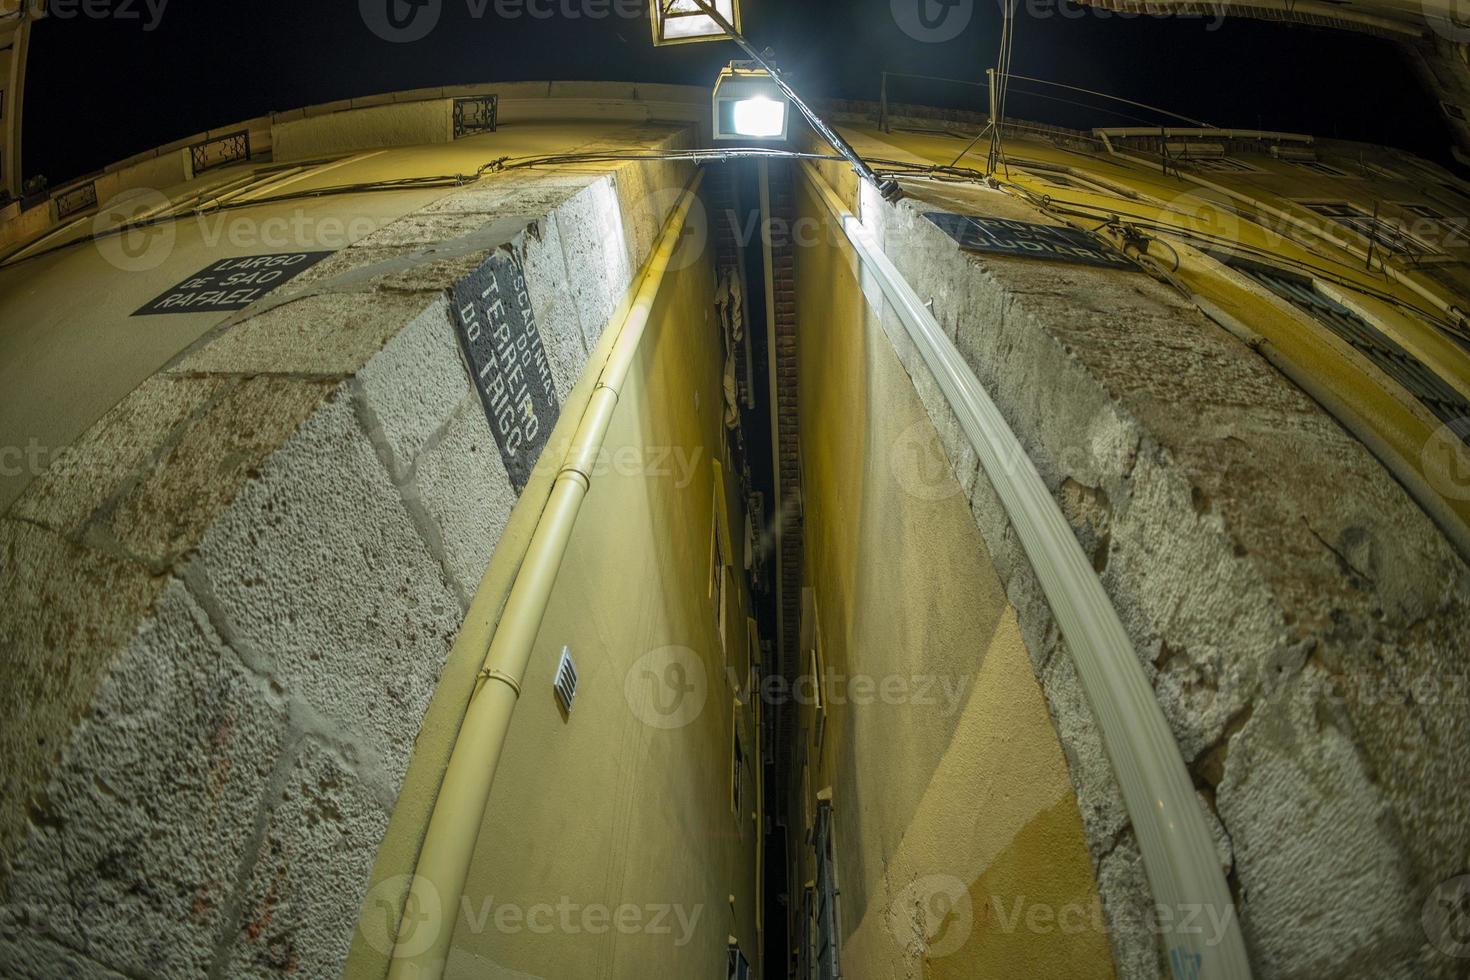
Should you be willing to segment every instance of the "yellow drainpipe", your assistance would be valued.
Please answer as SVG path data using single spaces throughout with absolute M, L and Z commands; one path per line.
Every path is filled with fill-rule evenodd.
M 637 351 L 665 273 L 702 177 L 701 170 L 686 188 L 664 226 L 572 442 L 510 592 L 453 749 L 428 827 L 406 903 L 420 917 L 411 935 L 403 937 L 389 966 L 389 980 L 428 980 L 442 976 L 454 931 L 453 927 L 497 767 L 531 653 L 582 502 L 590 488 L 590 477 Z M 423 929 L 434 939 L 421 951 Z

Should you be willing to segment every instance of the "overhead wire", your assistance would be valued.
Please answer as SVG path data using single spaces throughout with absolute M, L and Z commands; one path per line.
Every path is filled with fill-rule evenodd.
M 1002 32 L 991 100 L 994 110 L 989 124 L 990 134 L 990 148 L 987 156 L 986 175 L 992 175 L 1000 168 L 1009 176 L 1002 136 L 1007 107 L 1011 61 L 1014 48 L 1017 0 L 1003 0 L 1003 17 Z
M 636 160 L 650 160 L 699 163 L 722 162 L 743 158 L 790 159 L 846 162 L 847 157 L 834 153 L 810 153 L 763 147 L 734 147 L 675 151 L 590 151 L 541 156 L 501 157 L 488 160 L 470 174 L 463 173 L 416 176 L 303 189 L 249 199 L 224 202 L 213 200 L 197 207 L 179 208 L 92 232 L 15 258 L 28 250 L 24 246 L 7 258 L 0 258 L 0 268 L 10 267 L 81 245 L 187 219 L 305 199 L 441 187 L 450 189 L 478 182 L 490 174 L 510 170 Z M 971 168 L 923 165 L 902 161 L 874 159 L 888 177 L 932 175 L 951 180 L 980 180 L 985 175 Z M 66 232 L 68 225 L 52 230 L 53 235 Z
M 494 158 L 479 166 L 473 175 L 461 174 L 408 177 L 292 191 L 246 201 L 212 202 L 214 206 L 168 212 L 67 241 L 16 259 L 0 260 L 0 267 L 9 267 L 83 244 L 174 221 L 302 199 L 436 187 L 458 187 L 477 182 L 488 174 L 523 169 L 635 160 L 706 163 L 745 158 L 790 159 L 843 162 L 843 155 L 792 151 L 765 147 L 735 147 L 676 151 L 586 151 L 552 155 Z M 940 164 L 924 164 L 870 157 L 881 176 L 991 185 L 1022 196 L 1032 204 L 1054 214 L 1103 221 L 1097 231 L 1119 223 L 1158 233 L 1164 233 L 1284 264 L 1342 286 L 1348 287 L 1420 316 L 1458 336 L 1464 336 L 1459 326 L 1434 313 L 1329 268 L 1245 243 L 1135 213 L 1074 201 L 1062 201 L 968 167 Z
M 1049 195 L 1039 195 L 1029 189 L 1015 184 L 996 181 L 1002 188 L 1018 194 L 1049 213 L 1095 220 L 1100 217 L 1107 219 L 1096 230 L 1101 230 L 1115 224 L 1129 225 L 1157 233 L 1169 234 L 1203 243 L 1218 249 L 1242 253 L 1280 265 L 1285 265 L 1341 286 L 1347 287 L 1416 315 L 1457 337 L 1465 337 L 1462 328 L 1436 312 L 1430 311 L 1370 285 L 1326 267 L 1243 242 L 1132 213 L 1073 201 L 1058 202 Z M 1159 238 L 1151 238 L 1173 251 L 1177 272 L 1179 256 L 1171 244 Z M 1175 288 L 1183 288 L 1176 281 Z
M 1093 95 L 1141 108 L 1185 122 L 1204 129 L 1218 129 L 1215 125 L 1151 105 L 1083 87 L 1022 75 L 1011 75 L 1012 79 L 1057 87 L 1085 94 Z

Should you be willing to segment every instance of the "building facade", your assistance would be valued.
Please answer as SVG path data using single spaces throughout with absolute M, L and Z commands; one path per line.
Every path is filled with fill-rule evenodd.
M 880 127 L 858 112 L 844 131 L 866 159 L 936 168 L 905 185 L 908 200 L 888 206 L 831 164 L 824 176 L 872 232 L 1004 413 L 1067 518 L 1129 632 L 1206 812 L 1256 976 L 1451 976 L 1458 965 L 1443 934 L 1426 934 L 1438 891 L 1462 872 L 1466 826 L 1438 807 L 1468 784 L 1451 746 L 1467 720 L 1463 690 L 1464 532 L 1467 346 L 1462 312 L 1464 184 L 1440 168 L 1389 151 L 1283 134 L 1170 131 L 1073 133 L 1020 124 L 1008 130 L 996 180 L 957 179 L 952 164 L 980 122 L 919 111 Z M 1070 652 L 992 481 L 893 306 L 841 236 L 816 234 L 796 254 L 803 329 L 801 406 L 809 601 L 801 658 L 828 685 L 868 679 L 861 696 L 827 694 L 802 710 L 789 815 L 798 962 L 818 961 L 828 936 L 837 936 L 845 976 L 921 970 L 923 976 L 1060 975 L 1170 976 L 1171 937 L 1221 924 L 1155 907 L 1127 810 L 1107 775 L 1109 752 Z M 956 676 L 951 649 L 983 659 L 962 712 L 912 692 Z M 831 226 L 813 173 L 800 210 L 810 229 Z M 1111 244 L 1055 240 L 1036 225 L 1095 231 Z M 978 219 L 961 248 L 949 215 Z M 1106 935 L 1112 962 L 1093 944 Z
M 3 135 L 3 142 L 0 146 L 0 189 L 7 198 L 18 200 L 22 193 L 24 177 L 21 164 L 21 125 L 27 57 L 31 29 L 34 21 L 46 15 L 45 0 L 8 0 L 0 6 L 0 131 Z
M 1455 977 L 1466 960 L 1451 910 L 1470 857 L 1470 663 L 1470 328 L 1466 314 L 1470 186 L 1438 166 L 1383 148 L 1257 131 L 1066 130 L 1008 123 L 996 173 L 962 152 L 984 120 L 910 106 L 831 106 L 843 135 L 905 194 L 886 202 L 837 161 L 704 159 L 709 93 L 665 86 L 553 83 L 417 91 L 301 110 L 211 130 L 74 183 L 0 226 L 0 563 L 6 789 L 0 808 L 0 955 L 18 976 L 499 976 L 1094 977 L 1213 976 L 1235 935 L 1255 977 Z M 1117 620 L 1170 757 L 1180 768 L 1224 903 L 1167 905 L 1145 815 L 1127 793 L 1130 729 L 1107 711 L 1010 481 L 1027 474 Z M 991 455 L 913 325 L 930 317 L 1020 449 Z

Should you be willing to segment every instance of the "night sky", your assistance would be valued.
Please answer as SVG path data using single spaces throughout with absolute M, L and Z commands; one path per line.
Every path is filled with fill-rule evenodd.
M 166 0 L 160 17 L 151 12 L 161 0 L 90 0 L 115 12 L 102 20 L 83 15 L 77 0 L 65 0 L 77 13 L 40 22 L 35 29 L 26 102 L 25 171 L 60 183 L 126 156 L 211 127 L 318 102 L 429 85 L 527 79 L 648 80 L 710 85 L 719 66 L 739 53 L 727 43 L 653 49 L 646 17 L 628 17 L 637 0 L 417 0 L 441 5 L 437 27 L 420 41 L 390 44 L 371 32 L 357 0 Z M 1054 0 L 1022 0 L 1012 72 L 1100 90 L 1228 127 L 1279 129 L 1389 144 L 1446 162 L 1451 137 L 1406 57 L 1393 44 L 1359 35 L 1236 19 L 1212 26 L 1202 20 L 1117 17 L 1073 7 L 1060 13 Z M 880 69 L 979 80 L 994 63 L 1000 19 L 998 0 L 957 0 L 936 31 L 957 35 L 945 41 L 918 41 L 899 24 L 916 25 L 916 0 L 745 0 L 744 29 L 753 42 L 771 46 L 804 95 L 877 99 Z M 1067 126 L 1138 125 L 1138 120 L 1109 113 L 1106 101 L 1042 88 L 1048 95 L 1093 103 L 1091 109 L 1027 96 L 1013 83 L 1010 115 Z M 896 100 L 984 109 L 984 90 L 913 83 L 892 93 Z M 1154 124 L 1165 120 L 1125 106 L 1110 107 Z M 540 18 L 513 4 L 538 3 Z M 360 0 L 380 12 L 387 0 Z

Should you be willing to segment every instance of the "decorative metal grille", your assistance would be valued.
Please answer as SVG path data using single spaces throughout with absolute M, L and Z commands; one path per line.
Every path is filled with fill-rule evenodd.
M 1278 270 L 1237 262 L 1232 266 L 1311 316 L 1366 357 L 1372 363 L 1423 403 L 1437 418 L 1448 425 L 1470 445 L 1470 433 L 1465 430 L 1463 420 L 1470 418 L 1470 404 L 1454 389 L 1419 360 L 1355 313 L 1319 291 L 1311 281 Z
M 87 183 L 79 185 L 57 194 L 55 198 L 56 202 L 58 219 L 65 219 L 97 206 L 98 201 L 95 181 L 88 181 Z
M 250 135 L 248 130 L 242 130 L 192 145 L 190 151 L 193 170 L 196 174 L 225 165 L 249 160 L 251 153 Z
M 498 109 L 498 96 L 492 95 L 480 97 L 458 98 L 454 100 L 453 108 L 454 126 L 454 138 L 459 139 L 466 136 L 495 131 L 497 127 Z

